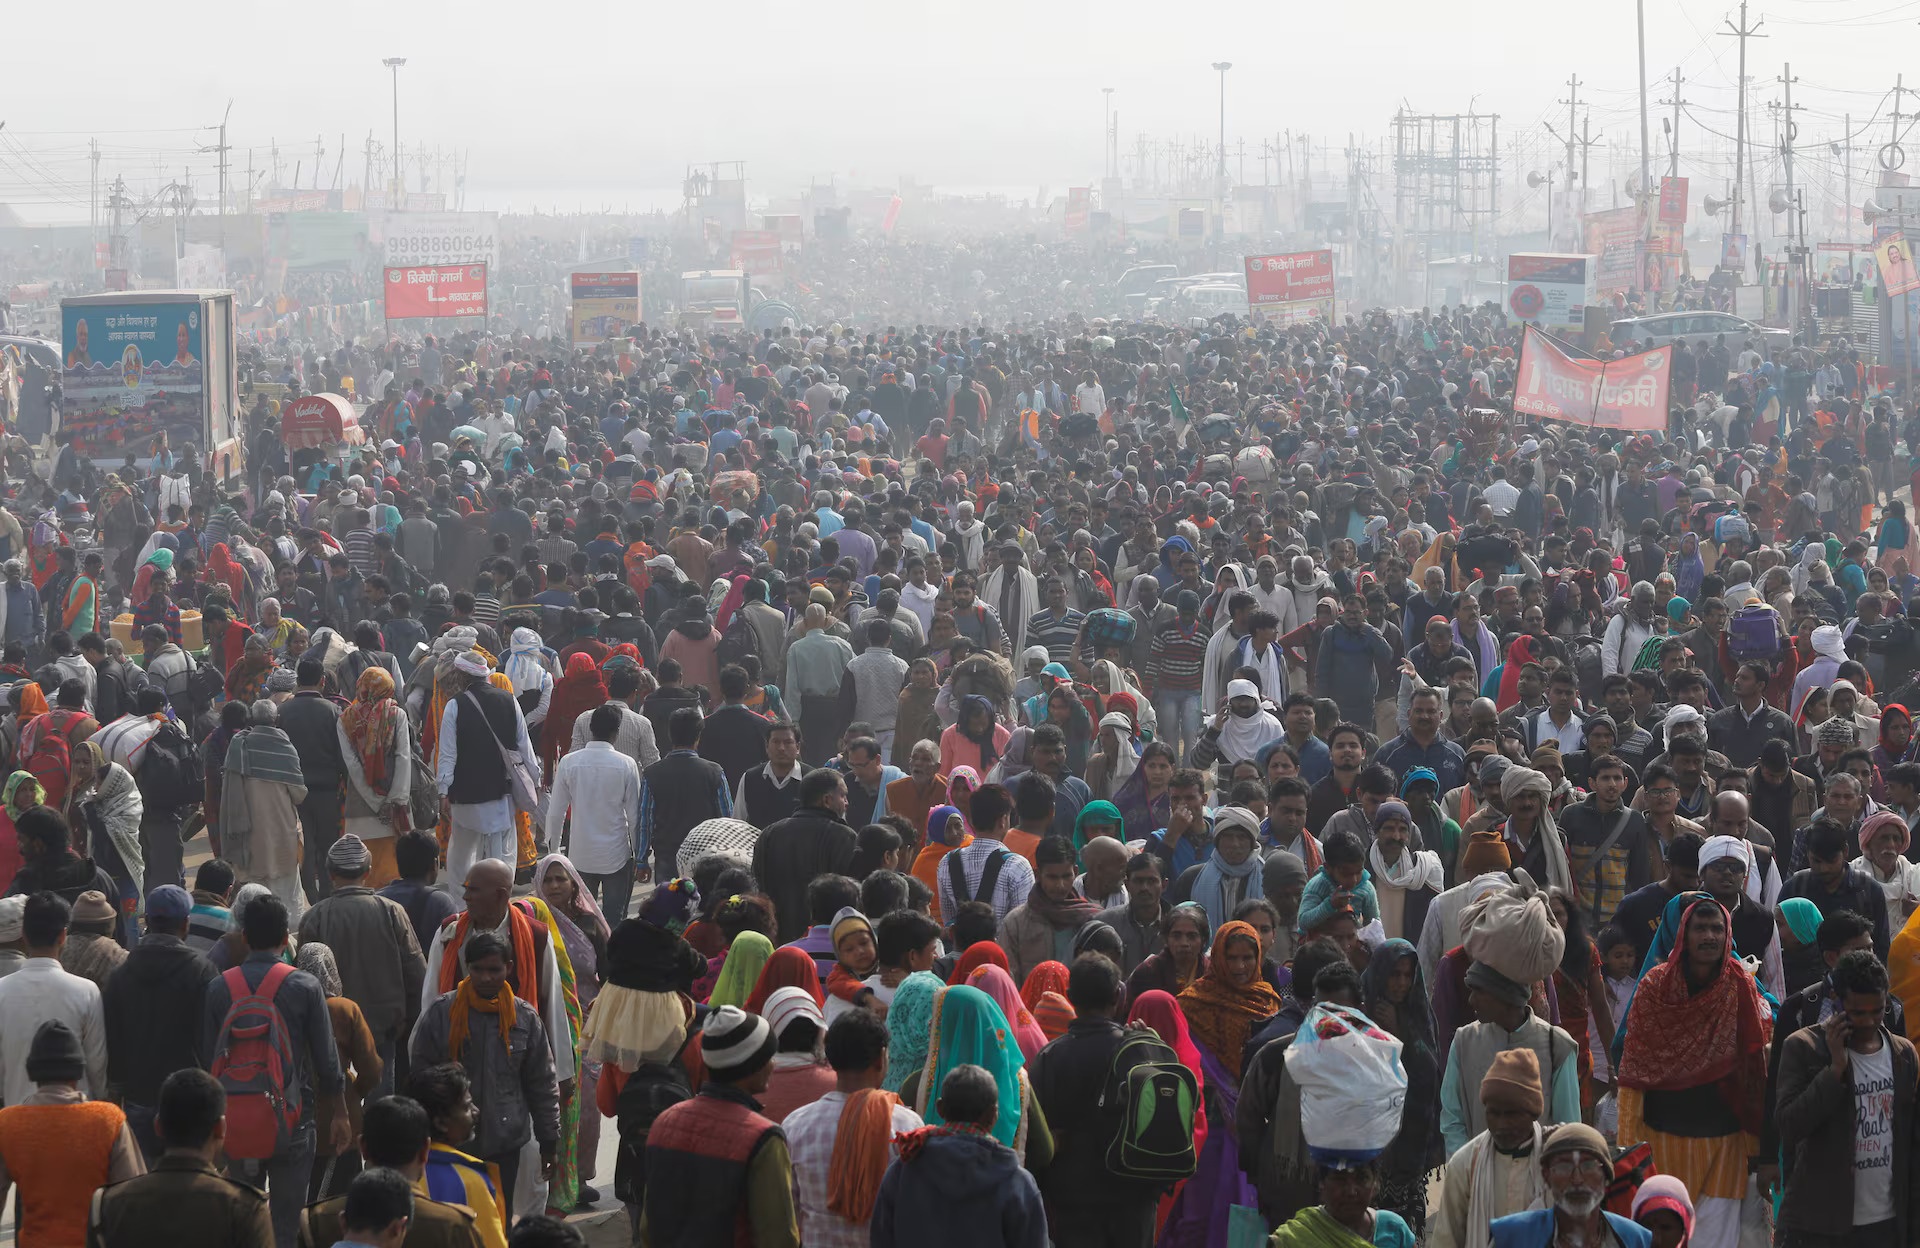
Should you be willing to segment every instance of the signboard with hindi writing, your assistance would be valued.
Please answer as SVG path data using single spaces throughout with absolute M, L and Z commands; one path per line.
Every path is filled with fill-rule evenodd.
M 1667 405 L 1671 376 L 1672 346 L 1609 360 L 1575 358 L 1540 331 L 1529 326 L 1524 335 L 1515 384 L 1514 410 L 1525 415 L 1627 431 L 1664 431 L 1667 426 Z
M 398 267 L 385 269 L 385 316 L 387 320 L 450 317 L 485 317 L 487 313 L 487 266 L 483 264 Z

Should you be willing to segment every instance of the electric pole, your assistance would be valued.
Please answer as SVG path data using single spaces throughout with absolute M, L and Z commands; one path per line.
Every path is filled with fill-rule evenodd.
M 226 140 L 226 134 L 232 103 L 230 99 L 221 122 L 216 126 L 206 128 L 218 131 L 217 143 L 213 148 L 201 147 L 202 152 L 210 151 L 217 152 L 219 173 L 218 237 L 220 246 L 224 251 L 225 239 L 225 223 L 227 192 L 227 157 L 230 150 Z
M 1671 77 L 1673 93 L 1671 99 L 1659 102 L 1671 105 L 1673 110 L 1668 138 L 1670 147 L 1669 177 L 1678 177 L 1678 138 L 1681 108 L 1685 102 L 1681 94 L 1681 86 L 1684 80 L 1677 66 Z
M 1741 234 L 1743 195 L 1742 183 L 1745 170 L 1747 107 L 1747 80 L 1745 69 L 1747 40 L 1754 37 L 1767 37 L 1757 34 L 1764 22 L 1764 18 L 1756 20 L 1750 28 L 1747 24 L 1747 0 L 1741 0 L 1739 25 L 1728 20 L 1725 34 L 1739 39 L 1738 65 L 1739 83 L 1735 161 L 1732 198 L 1731 233 L 1735 235 Z
M 1646 58 L 1644 0 L 1636 0 L 1636 12 L 1638 51 L 1638 75 L 1640 122 L 1640 178 L 1642 195 L 1648 194 L 1651 189 L 1649 156 L 1650 136 Z

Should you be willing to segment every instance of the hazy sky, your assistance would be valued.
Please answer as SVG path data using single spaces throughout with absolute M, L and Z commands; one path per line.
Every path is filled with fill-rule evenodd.
M 1259 142 L 1288 129 L 1333 141 L 1384 136 L 1394 110 L 1500 112 L 1503 156 L 1512 137 L 1543 144 L 1542 120 L 1564 124 L 1567 75 L 1579 73 L 1597 134 L 1615 139 L 1615 159 L 1638 158 L 1634 9 L 1627 3 L 1568 5 L 1492 0 L 1439 5 L 1380 0 L 1284 5 L 1228 0 L 1189 6 L 1121 0 L 1097 6 L 998 0 L 936 5 L 857 0 L 829 5 L 741 3 L 692 5 L 342 0 L 316 8 L 218 0 L 175 13 L 112 0 L 76 11 L 57 5 L 15 6 L 8 44 L 38 55 L 9 65 L 0 136 L 0 197 L 35 219 L 87 217 L 87 138 L 100 137 L 104 169 L 148 186 L 189 166 L 210 200 L 213 156 L 194 153 L 231 98 L 236 168 L 278 140 L 287 176 L 298 158 L 311 185 L 315 135 L 322 135 L 326 184 L 346 135 L 345 182 L 358 181 L 366 135 L 386 144 L 392 125 L 386 55 L 407 56 L 400 80 L 401 141 L 470 152 L 469 193 L 496 205 L 586 207 L 678 184 L 688 161 L 745 159 L 756 196 L 832 174 L 868 186 L 907 176 L 951 187 L 1060 188 L 1098 178 L 1104 87 L 1112 85 L 1128 162 L 1137 133 L 1186 140 L 1218 128 L 1218 82 L 1209 62 L 1226 59 L 1228 140 L 1248 140 L 1247 179 L 1260 180 Z M 1782 59 L 1794 61 L 1803 144 L 1839 136 L 1841 113 L 1882 119 L 1859 143 L 1884 144 L 1898 54 L 1920 48 L 1920 0 L 1772 0 L 1749 8 L 1769 38 L 1750 43 L 1751 117 L 1764 135 Z M 1715 35 L 1730 11 L 1712 0 L 1662 0 L 1648 5 L 1648 69 L 1655 101 L 1670 93 L 1659 77 L 1682 65 L 1692 112 L 1682 120 L 1683 159 L 1705 126 L 1732 133 L 1736 41 Z M 1817 174 L 1829 156 L 1807 152 L 1804 169 Z M 1703 154 L 1693 173 L 1709 177 L 1718 166 Z

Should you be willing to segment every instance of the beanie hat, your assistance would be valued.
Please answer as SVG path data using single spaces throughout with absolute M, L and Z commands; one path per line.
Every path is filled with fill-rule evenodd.
M 1031 1014 L 1049 1041 L 1064 1035 L 1076 1016 L 1076 1012 L 1068 1001 L 1058 991 L 1048 990 L 1042 994 L 1037 1004 L 1032 1007 Z
M 1552 1130 L 1546 1137 L 1541 1152 L 1542 1160 L 1563 1153 L 1585 1151 L 1606 1163 L 1611 1164 L 1612 1151 L 1599 1131 L 1583 1123 L 1564 1123 Z
M 110 934 L 118 916 L 104 893 L 98 890 L 87 890 L 78 896 L 71 911 L 69 921 L 70 929 Z
M 866 916 L 853 907 L 844 907 L 834 915 L 830 930 L 830 939 L 837 954 L 840 941 L 843 937 L 859 930 L 865 930 L 871 939 L 873 932 L 872 925 Z
M 640 904 L 637 915 L 639 920 L 660 929 L 678 932 L 685 928 L 694 909 L 699 903 L 699 895 L 692 881 L 684 877 L 672 879 L 654 888 Z
M 1465 980 L 1469 988 L 1477 988 L 1510 1005 L 1523 1006 L 1529 1003 L 1528 987 L 1506 976 L 1485 962 L 1476 962 L 1466 971 Z
M 1501 1090 L 1518 1097 L 1523 1108 L 1536 1117 L 1544 1111 L 1544 1095 L 1538 1055 L 1532 1049 L 1511 1049 L 1496 1054 L 1480 1084 L 1480 1097 L 1483 1104 L 1493 1090 Z
M 27 1075 L 35 1082 L 79 1082 L 85 1075 L 85 1059 L 79 1039 L 65 1023 L 56 1019 L 50 1019 L 40 1024 L 33 1037 L 26 1061 Z
M 328 868 L 331 874 L 344 878 L 359 878 L 365 876 L 372 868 L 372 854 L 365 841 L 356 834 L 346 833 L 337 839 L 329 849 L 326 856 Z
M 1459 875 L 1468 878 L 1491 872 L 1502 872 L 1511 869 L 1511 854 L 1498 829 L 1485 829 L 1471 834 L 1468 844 L 1462 853 L 1459 865 Z
M 774 1032 L 765 1018 L 747 1013 L 736 1006 L 726 1005 L 710 1012 L 701 1032 L 701 1055 L 709 1073 L 724 1082 L 736 1082 L 747 1077 L 771 1060 L 776 1044 Z
M 824 1028 L 824 1018 L 822 1010 L 810 991 L 802 987 L 788 986 L 777 989 L 769 994 L 760 1012 L 776 1040 L 783 1035 L 790 1024 L 799 1019 L 811 1020 L 818 1028 Z

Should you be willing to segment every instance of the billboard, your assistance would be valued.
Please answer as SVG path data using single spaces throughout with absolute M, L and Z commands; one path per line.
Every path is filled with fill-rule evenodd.
M 594 345 L 625 334 L 626 329 L 641 319 L 640 275 L 636 272 L 577 272 L 571 275 L 571 340 L 576 345 Z
M 1876 239 L 1873 248 L 1881 279 L 1887 294 L 1891 298 L 1901 296 L 1920 288 L 1920 274 L 1916 269 L 1910 245 L 1901 230 L 1896 230 Z
M 1672 346 L 1610 360 L 1581 359 L 1571 356 L 1540 331 L 1529 326 L 1524 335 L 1515 384 L 1514 412 L 1542 418 L 1627 431 L 1664 431 L 1667 426 Z
M 1583 221 L 1584 249 L 1598 257 L 1594 275 L 1595 291 L 1602 294 L 1626 290 L 1635 286 L 1639 273 L 1638 259 L 1640 238 L 1639 209 L 1629 206 L 1587 214 Z
M 383 264 L 389 267 L 469 265 L 499 266 L 500 260 L 498 217 L 496 213 L 408 213 L 389 213 L 382 219 Z
M 487 313 L 487 266 L 483 264 L 389 267 L 385 271 L 385 316 L 387 320 L 451 317 L 485 317 Z
M 1576 330 L 1583 327 L 1585 306 L 1593 297 L 1593 273 L 1596 257 L 1576 254 L 1537 253 L 1515 253 L 1508 256 L 1508 286 L 1506 308 L 1508 314 L 1517 320 L 1554 329 Z
M 76 304 L 62 307 L 62 428 L 73 435 L 80 452 L 99 456 L 143 443 L 163 428 L 175 448 L 204 441 L 205 335 L 200 300 L 191 299 L 176 303 Z
M 1088 227 L 1089 219 L 1091 187 L 1070 187 L 1068 189 L 1064 219 L 1064 227 L 1068 233 L 1083 233 Z
M 1336 291 L 1332 249 L 1279 255 L 1246 257 L 1244 261 L 1249 305 L 1255 306 L 1332 300 Z
M 731 250 L 732 266 L 753 275 L 769 275 L 779 273 L 782 267 L 781 235 L 775 230 L 734 230 L 731 237 Z
M 1657 220 L 1664 225 L 1685 225 L 1688 215 L 1688 179 L 1680 177 L 1662 177 L 1660 184 Z

